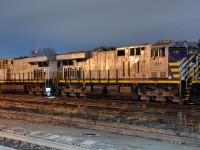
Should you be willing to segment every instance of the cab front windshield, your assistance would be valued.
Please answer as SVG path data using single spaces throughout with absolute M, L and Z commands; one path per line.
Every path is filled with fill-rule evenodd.
M 188 54 L 198 54 L 199 53 L 199 49 L 197 48 L 189 47 L 188 50 Z
M 179 54 L 184 55 L 182 54 L 187 54 L 187 50 L 186 47 L 169 47 L 169 53 L 172 54 Z

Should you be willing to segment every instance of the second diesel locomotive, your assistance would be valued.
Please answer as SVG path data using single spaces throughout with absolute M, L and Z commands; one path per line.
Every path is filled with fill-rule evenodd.
M 1 90 L 2 92 L 21 91 L 31 94 L 47 94 L 45 88 L 48 87 L 53 87 L 55 92 L 60 95 L 73 96 L 77 96 L 75 97 L 92 95 L 99 96 L 109 96 L 117 98 L 121 98 L 123 97 L 137 100 L 150 101 L 150 100 L 163 102 L 168 101 L 179 103 L 187 102 L 200 103 L 199 74 L 199 48 L 197 44 L 193 42 L 179 41 L 163 41 L 153 45 L 148 44 L 114 48 L 116 49 L 104 49 L 102 48 L 97 50 L 47 56 L 30 57 L 18 59 L 8 59 L 0 60 L 0 70 Z

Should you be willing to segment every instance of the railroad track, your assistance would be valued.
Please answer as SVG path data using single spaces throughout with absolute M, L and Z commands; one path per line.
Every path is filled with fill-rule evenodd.
M 126 102 L 122 101 L 97 100 L 85 99 L 74 99 L 70 98 L 66 100 L 67 99 L 61 98 L 57 98 L 54 100 L 50 100 L 49 98 L 33 97 L 22 97 L 16 98 L 16 96 L 11 98 L 7 95 L 3 97 L 5 99 L 1 99 L 1 103 L 5 103 L 5 104 L 9 105 L 20 106 L 36 108 L 48 106 L 57 107 L 64 106 L 62 107 L 77 108 L 98 109 L 100 108 L 101 110 L 106 109 L 104 110 L 109 109 L 111 113 L 111 111 L 118 111 L 124 113 L 129 113 L 140 112 L 152 114 L 156 114 L 173 116 L 173 115 L 177 116 L 177 113 L 180 117 L 180 115 L 191 116 L 191 118 L 196 116 L 197 117 L 197 119 L 200 114 L 200 107 L 198 106 L 184 106 L 174 105 L 155 103 L 145 103 L 132 101 L 127 104 Z M 8 96 L 6 99 L 4 97 Z
M 102 99 L 82 98 L 61 97 L 45 97 L 29 95 L 25 95 L 7 94 L 0 94 L 0 99 L 3 100 L 22 101 L 26 101 L 36 103 L 36 102 L 41 103 L 55 103 L 57 104 L 66 102 L 69 103 L 77 105 L 78 102 L 80 106 L 81 105 L 87 105 L 87 104 L 99 105 L 103 106 L 104 105 L 108 106 L 110 105 L 121 106 L 120 109 L 123 106 L 132 105 L 140 107 L 140 106 L 158 108 L 162 107 L 165 108 L 175 108 L 184 110 L 185 109 L 199 109 L 200 112 L 200 108 L 199 105 L 182 105 L 166 103 L 150 102 L 135 101 L 129 100 L 123 100 L 117 99 L 119 100 L 109 99 Z
M 200 132 L 200 110 L 199 106 L 193 105 L 194 106 L 188 105 L 174 105 L 158 103 L 145 103 L 134 101 L 107 100 L 97 99 L 99 100 L 91 99 L 79 99 L 69 98 L 67 99 L 62 97 L 51 99 L 43 97 L 28 96 L 24 97 L 23 95 L 15 95 L 13 98 L 13 95 L 1 95 L 0 98 L 1 98 L 0 105 L 1 111 L 8 111 L 0 113 L 9 115 L 8 112 L 14 112 L 11 116 L 19 113 L 23 113 L 20 115 L 24 116 L 29 113 L 37 115 L 50 115 L 51 117 L 49 121 L 53 118 L 58 117 L 71 118 L 68 120 L 77 119 L 83 119 L 82 123 L 88 120 L 89 124 L 96 124 L 96 122 L 102 122 L 108 125 L 117 123 L 117 127 L 118 126 L 123 129 L 127 128 L 124 126 L 129 126 L 130 129 L 136 126 L 140 128 L 144 127 L 145 130 L 150 127 L 153 132 L 158 132 L 153 130 L 161 130 L 169 132 L 169 131 L 176 134 L 189 133 L 195 134 L 196 137 Z M 62 121 L 59 123 L 65 125 Z M 40 120 L 43 118 L 37 118 Z
M 1 101 L 0 105 L 2 109 L 6 109 L 13 110 L 34 112 L 41 113 L 52 113 L 49 111 L 53 111 L 52 114 L 61 115 L 61 116 L 71 114 L 78 114 L 82 113 L 83 114 L 88 115 L 92 114 L 94 116 L 98 116 L 115 118 L 122 118 L 130 120 L 130 119 L 141 120 L 145 120 L 150 122 L 155 121 L 159 121 L 163 123 L 171 123 L 180 125 L 184 123 L 184 125 L 196 125 L 200 123 L 198 116 L 196 112 L 192 114 L 188 111 L 182 111 L 178 113 L 174 113 L 174 110 L 170 109 L 165 109 L 160 112 L 160 109 L 156 108 L 139 108 L 135 107 L 127 106 L 124 108 L 109 106 L 95 105 L 90 103 L 86 103 L 86 105 L 80 105 L 79 102 L 76 106 L 74 102 L 72 103 L 74 104 L 66 103 L 62 103 L 60 104 L 56 103 L 44 105 L 43 103 L 35 103 L 37 104 L 26 102 L 14 101 L 10 102 L 6 101 Z M 175 121 L 174 118 L 178 118 Z
M 67 97 L 68 98 L 62 97 L 57 97 L 53 98 L 43 97 L 34 96 L 26 95 L 15 95 L 1 94 L 0 97 L 1 101 L 17 101 L 22 102 L 22 101 L 30 103 L 35 103 L 47 105 L 49 104 L 66 105 L 73 105 L 78 106 L 76 105 L 82 106 L 99 107 L 123 109 L 127 109 L 127 107 L 142 108 L 144 109 L 148 107 L 149 109 L 153 108 L 154 109 L 161 109 L 162 108 L 166 110 L 168 109 L 170 112 L 170 109 L 176 109 L 180 112 L 183 112 L 188 113 L 189 110 L 189 112 L 200 113 L 200 106 L 198 105 L 184 105 L 170 104 L 164 103 L 166 104 L 160 103 L 148 102 L 120 100 L 116 100 L 98 99 L 77 98 L 73 98 Z

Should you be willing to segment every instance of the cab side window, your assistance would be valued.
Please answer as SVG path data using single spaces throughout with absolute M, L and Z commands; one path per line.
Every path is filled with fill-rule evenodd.
M 165 48 L 163 47 L 164 48 L 152 49 L 151 52 L 151 57 L 165 57 Z
M 140 48 L 136 48 L 136 55 L 141 55 L 141 53 Z

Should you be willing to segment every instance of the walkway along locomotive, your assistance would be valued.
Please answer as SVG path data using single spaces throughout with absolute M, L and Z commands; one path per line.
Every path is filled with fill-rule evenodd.
M 170 101 L 177 103 L 189 102 L 200 103 L 199 74 L 199 47 L 195 42 L 179 41 L 163 41 L 153 45 L 147 44 L 123 47 L 119 47 L 114 49 L 100 49 L 92 51 L 84 51 L 80 52 L 47 56 L 30 57 L 18 59 L 8 59 L 0 60 L 0 66 L 1 92 L 13 92 L 17 89 L 22 92 L 26 92 L 30 94 L 47 94 L 45 88 L 51 86 L 54 90 L 51 89 L 51 92 L 55 91 L 58 95 L 75 96 L 102 96 L 120 98 L 129 98 L 136 100 L 150 101 L 150 100 L 163 102 Z

